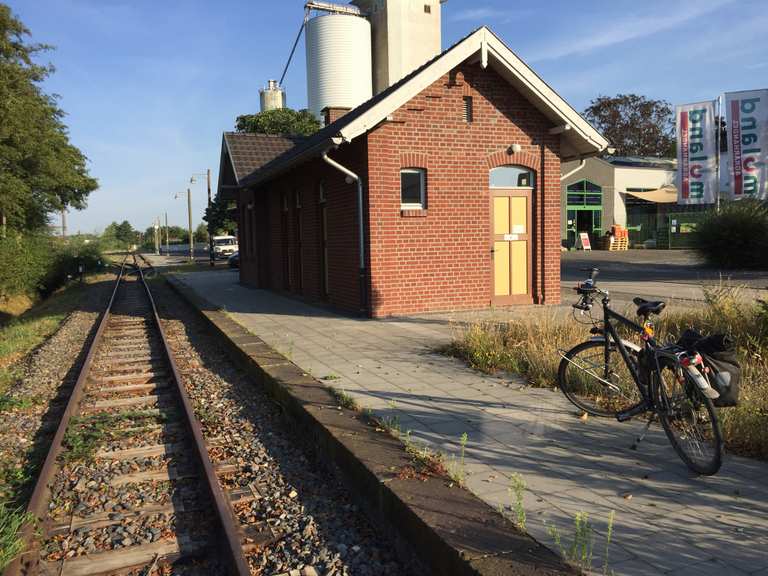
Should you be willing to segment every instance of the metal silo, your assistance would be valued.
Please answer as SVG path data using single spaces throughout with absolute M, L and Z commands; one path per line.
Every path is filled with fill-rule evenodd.
M 285 107 L 285 93 L 276 80 L 269 80 L 266 88 L 260 90 L 260 108 L 262 112 L 274 109 L 280 109 Z
M 371 28 L 368 20 L 361 16 L 346 14 L 332 13 L 311 18 L 306 24 L 306 47 L 308 108 L 316 117 L 321 118 L 321 111 L 326 107 L 353 108 L 370 98 L 372 94 Z

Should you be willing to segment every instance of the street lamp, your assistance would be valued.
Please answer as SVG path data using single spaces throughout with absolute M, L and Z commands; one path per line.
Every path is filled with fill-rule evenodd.
M 213 239 L 212 226 L 210 221 L 212 208 L 211 189 L 211 170 L 209 168 L 204 172 L 193 174 L 190 179 L 190 184 L 196 183 L 196 176 L 206 176 L 207 180 L 207 205 L 208 209 L 207 218 L 207 228 L 209 239 L 209 258 L 210 266 L 215 266 L 215 262 L 213 244 Z
M 189 257 L 191 262 L 194 262 L 194 247 L 193 236 L 192 219 L 191 196 L 191 189 L 187 187 L 187 198 L 188 216 L 189 238 Z M 183 195 L 183 192 L 174 194 L 174 199 L 177 199 Z

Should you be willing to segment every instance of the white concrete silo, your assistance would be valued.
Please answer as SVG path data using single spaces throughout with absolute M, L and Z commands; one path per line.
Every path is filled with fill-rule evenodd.
M 351 14 L 331 13 L 312 17 L 306 24 L 306 50 L 308 105 L 309 110 L 320 120 L 323 108 L 354 108 L 370 98 L 372 94 L 371 26 L 365 17 Z

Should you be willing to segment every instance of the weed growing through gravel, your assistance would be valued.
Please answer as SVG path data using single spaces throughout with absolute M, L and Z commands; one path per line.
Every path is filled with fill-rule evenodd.
M 25 397 L 18 398 L 7 395 L 5 396 L 0 396 L 0 412 L 8 410 L 25 410 L 30 408 L 36 404 L 37 402 L 35 398 Z
M 434 451 L 425 444 L 420 444 L 412 439 L 410 430 L 403 432 L 400 427 L 399 419 L 381 419 L 374 414 L 373 410 L 369 408 L 365 408 L 363 412 L 367 421 L 377 427 L 403 442 L 406 453 L 412 458 L 414 462 L 422 468 L 436 475 L 448 475 L 445 464 L 446 458 L 442 452 Z M 393 422 L 397 426 L 392 426 Z
M 593 536 L 588 514 L 582 511 L 577 513 L 574 517 L 574 531 L 572 541 L 570 546 L 566 546 L 563 542 L 559 531 L 555 525 L 549 524 L 548 531 L 558 549 L 566 561 L 574 565 L 583 570 L 591 569 L 593 554 Z
M 613 534 L 613 530 L 615 518 L 615 511 L 611 509 L 608 519 L 606 539 L 605 547 L 604 551 L 603 574 L 607 576 L 611 572 L 609 568 L 609 550 L 612 539 Z
M 657 322 L 657 336 L 661 342 L 676 340 L 685 329 L 694 327 L 703 334 L 726 333 L 735 341 L 742 368 L 741 400 L 739 406 L 718 411 L 728 452 L 768 460 L 768 302 L 747 300 L 739 288 L 719 286 L 705 289 L 705 304 L 693 309 L 666 309 Z M 560 357 L 557 349 L 568 349 L 589 337 L 587 327 L 570 319 L 558 319 L 553 312 L 503 323 L 485 322 L 471 325 L 440 352 L 463 359 L 472 368 L 488 373 L 503 371 L 524 375 L 533 386 L 555 387 Z M 628 310 L 631 317 L 635 311 Z
M 465 452 L 468 441 L 468 435 L 465 431 L 460 438 L 460 455 L 457 463 L 455 455 L 451 455 L 451 461 L 447 466 L 449 477 L 459 485 L 464 486 L 466 480 L 465 461 Z
M 148 428 L 140 423 L 150 418 L 157 422 L 162 421 L 164 417 L 142 411 L 130 411 L 117 414 L 102 414 L 77 418 L 73 418 L 64 436 L 64 446 L 66 450 L 61 454 L 62 461 L 67 462 L 83 461 L 92 459 L 99 448 L 108 441 L 140 434 Z M 136 422 L 137 426 L 130 430 L 123 430 L 116 428 L 116 424 L 130 420 Z
M 23 543 L 19 537 L 19 532 L 22 526 L 31 519 L 21 508 L 12 509 L 2 502 L 0 502 L 0 571 L 2 571 L 17 555 L 23 551 Z
M 328 389 L 334 398 L 338 405 L 345 409 L 354 410 L 358 410 L 358 406 L 355 400 L 344 390 L 329 386 Z
M 515 514 L 515 523 L 518 529 L 524 532 L 526 531 L 526 514 L 523 501 L 526 484 L 524 480 L 520 474 L 516 473 L 512 475 L 508 489 L 509 495 L 514 497 L 513 507 Z
M 0 501 L 7 498 L 14 499 L 21 488 L 27 484 L 31 479 L 28 471 L 23 468 L 18 467 L 12 462 L 4 462 L 0 464 Z
M 67 462 L 82 461 L 92 459 L 97 450 L 106 440 L 107 424 L 102 421 L 94 421 L 86 423 L 74 423 L 68 427 L 64 437 L 64 444 L 65 450 L 61 456 L 62 461 Z

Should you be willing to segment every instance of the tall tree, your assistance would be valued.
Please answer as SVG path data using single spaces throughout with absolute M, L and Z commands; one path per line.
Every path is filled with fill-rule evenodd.
M 136 232 L 128 221 L 125 220 L 117 226 L 116 233 L 116 237 L 118 241 L 124 244 L 128 245 L 134 243 L 136 239 Z
M 216 235 L 237 234 L 237 223 L 232 217 L 231 211 L 235 208 L 235 203 L 223 200 L 217 195 L 210 207 L 206 208 L 205 215 L 203 218 L 206 222 L 210 223 L 212 234 Z
M 39 54 L 50 49 L 47 45 L 27 43 L 30 31 L 12 13 L 8 5 L 0 4 L 0 222 L 21 232 L 39 229 L 46 225 L 50 213 L 59 211 L 65 207 L 84 209 L 88 194 L 97 188 L 97 181 L 89 176 L 86 165 L 87 160 L 80 150 L 72 145 L 63 119 L 64 113 L 58 106 L 55 97 L 44 93 L 39 85 L 53 70 L 52 65 L 40 65 L 34 60 Z
M 241 132 L 309 136 L 321 128 L 320 122 L 306 109 L 297 111 L 289 108 L 282 108 L 265 111 L 257 113 L 238 116 L 236 120 L 236 131 Z
M 207 243 L 209 240 L 209 236 L 206 224 L 201 222 L 196 228 L 194 232 L 194 242 Z
M 674 134 L 674 117 L 672 105 L 664 100 L 654 100 L 635 94 L 619 94 L 613 97 L 601 95 L 592 100 L 583 115 L 608 139 L 618 155 L 625 156 L 640 156 L 669 157 L 674 156 L 675 145 Z

